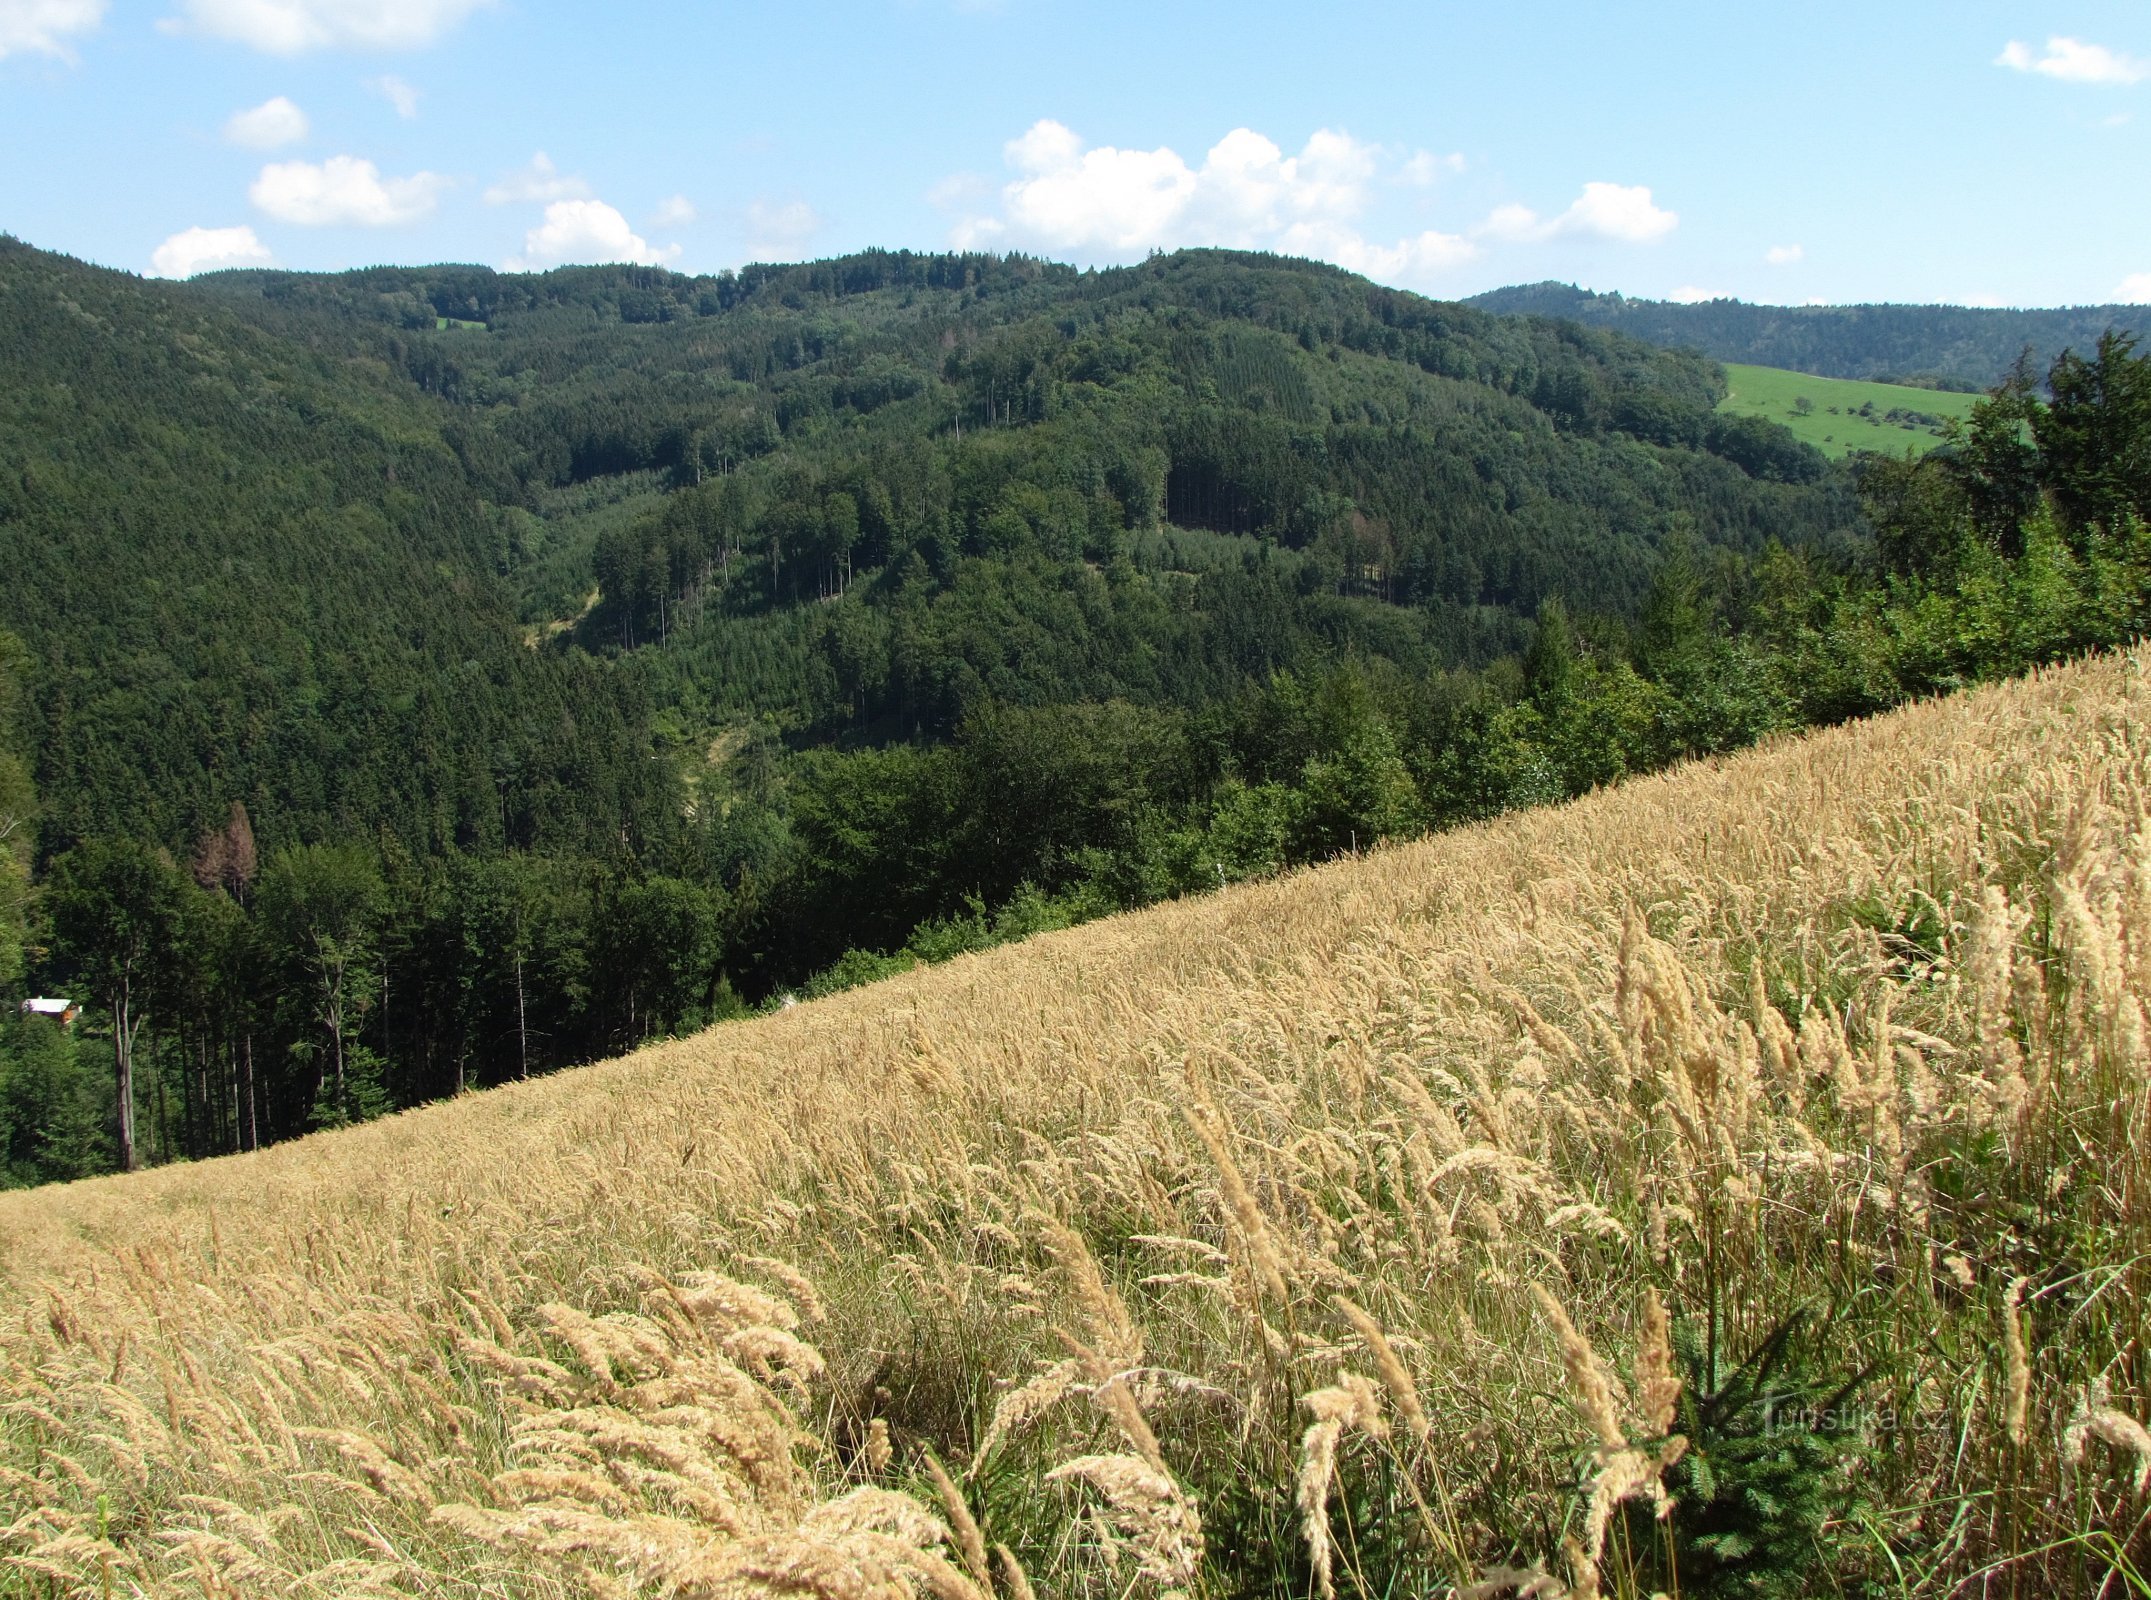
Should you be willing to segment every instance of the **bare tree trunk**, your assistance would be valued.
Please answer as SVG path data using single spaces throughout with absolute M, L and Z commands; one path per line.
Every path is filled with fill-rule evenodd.
M 245 1035 L 243 1059 L 244 1082 L 245 1148 L 251 1150 L 259 1148 L 256 1089 L 253 1067 L 253 1040 L 250 1028 Z
M 519 1078 L 528 1079 L 528 1042 L 526 1000 L 524 977 L 524 958 L 519 948 L 515 964 L 518 1013 L 519 1059 Z
M 326 945 L 318 932 L 315 937 L 317 958 L 335 956 L 334 960 L 322 959 L 320 973 L 324 1002 L 320 1018 L 330 1037 L 337 1110 L 340 1114 L 346 1107 L 346 1081 L 343 993 L 345 974 L 341 950 Z
M 139 1024 L 133 1017 L 129 989 L 124 983 L 111 1000 L 115 1057 L 115 1086 L 120 1164 L 123 1171 L 135 1171 L 140 1163 L 136 1143 L 134 1064 L 134 1043 Z

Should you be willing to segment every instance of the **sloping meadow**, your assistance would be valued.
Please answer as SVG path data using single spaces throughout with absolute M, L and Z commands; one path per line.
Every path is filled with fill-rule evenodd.
M 350 1595 L 1625 1594 L 2144 1593 L 2151 1375 L 2146 1372 L 2151 952 L 2150 701 L 2143 655 L 2100 659 L 1311 872 L 1033 940 L 588 1068 L 248 1156 L 0 1199 L 0 1592 Z

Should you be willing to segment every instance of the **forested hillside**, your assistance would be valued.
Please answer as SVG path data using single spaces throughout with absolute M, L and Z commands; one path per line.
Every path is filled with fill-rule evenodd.
M 0 791 L 32 892 L 7 901 L 27 952 L 17 987 L 89 1002 L 74 1031 L 10 1014 L 0 1038 L 0 1153 L 17 1181 L 234 1148 L 623 1049 L 654 1035 L 1015 936 L 1535 802 L 2137 631 L 2151 398 L 2125 341 L 2056 368 L 2051 395 L 2011 388 L 1930 463 L 1830 462 L 1769 421 L 1720 415 L 1716 364 L 1603 331 L 1428 302 L 1317 264 L 1204 251 L 1088 274 L 1020 257 L 875 255 L 697 279 L 632 267 L 511 276 L 471 267 L 223 275 L 152 285 L 10 244 L 1 253 L 0 560 L 22 577 L 0 594 L 22 781 Z
M 657 800 L 656 786 L 622 747 L 636 716 L 609 671 L 576 657 L 537 658 L 519 645 L 502 585 L 499 516 L 450 443 L 444 415 L 370 351 L 299 346 L 252 331 L 196 294 L 87 269 L 10 244 L 0 252 L 0 557 L 9 572 L 0 619 L 35 650 L 39 691 L 27 706 L 49 843 L 117 833 L 183 848 L 243 802 L 285 840 L 391 831 L 413 850 L 581 847 L 637 823 Z
M 1473 297 L 1469 304 L 1496 314 L 1552 317 L 1616 331 L 1663 346 L 1698 350 L 1721 362 L 1777 367 L 1837 378 L 1933 384 L 1977 392 L 2003 381 L 2027 349 L 2038 372 L 2067 349 L 2087 350 L 2107 331 L 2139 332 L 2151 323 L 2146 306 L 2118 304 L 2050 309 L 1993 308 L 1935 305 L 1771 306 L 1724 299 L 1682 304 L 1595 293 L 1564 284 L 1545 282 L 1501 289 Z
M 0 1197 L 0 1589 L 14 1597 L 349 1596 L 388 1600 L 908 1600 L 1167 1600 L 1817 1600 L 2121 1600 L 2151 1563 L 2143 1477 L 2151 1451 L 2151 1083 L 2142 1018 L 2150 996 L 2151 650 L 2088 659 L 1550 807 L 971 957 L 540 1080 L 232 1159 Z

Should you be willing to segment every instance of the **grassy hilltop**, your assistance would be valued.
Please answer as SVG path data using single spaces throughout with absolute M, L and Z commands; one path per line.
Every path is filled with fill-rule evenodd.
M 12 1510 L 0 1591 L 27 1594 L 1164 1594 L 2110 1594 L 2143 1592 L 2151 1151 L 2151 862 L 2143 844 L 2151 710 L 2141 654 L 2100 658 L 1330 866 L 1048 936 L 556 1076 L 236 1158 L 0 1197 L 0 1473 Z
M 1717 407 L 1722 414 L 1758 417 L 1784 425 L 1796 438 L 1835 459 L 1861 451 L 1922 455 L 1942 442 L 1947 422 L 1968 419 L 1980 396 L 1894 384 L 1828 378 L 1768 367 L 1727 364 L 1728 393 Z

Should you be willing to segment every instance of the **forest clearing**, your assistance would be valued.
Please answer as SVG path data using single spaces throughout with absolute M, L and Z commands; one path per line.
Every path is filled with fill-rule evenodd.
M 1729 391 L 1719 410 L 1732 415 L 1763 417 L 1786 426 L 1796 437 L 1836 459 L 1864 450 L 1900 455 L 1909 452 L 1922 455 L 1943 443 L 1949 423 L 1965 423 L 1980 395 L 1880 382 L 1843 380 L 1761 366 L 1727 364 Z
M 2151 654 L 2098 657 L 1371 854 L 1033 939 L 586 1067 L 226 1159 L 0 1196 L 0 1474 L 11 1507 L 0 1592 L 350 1595 L 1346 1593 L 2107 1595 L 2144 1592 L 2151 1373 L 2145 1369 L 2151 994 Z

